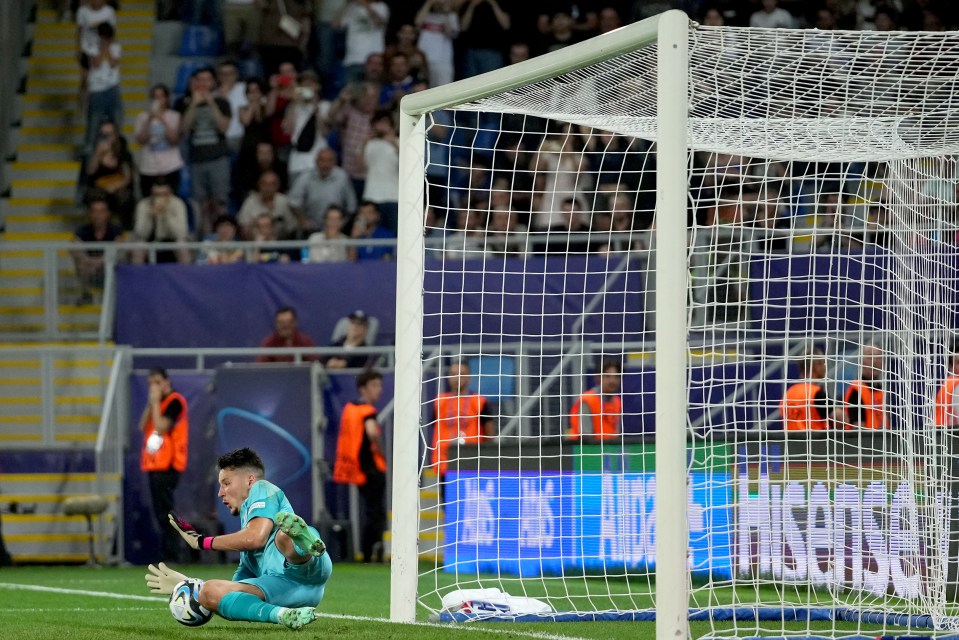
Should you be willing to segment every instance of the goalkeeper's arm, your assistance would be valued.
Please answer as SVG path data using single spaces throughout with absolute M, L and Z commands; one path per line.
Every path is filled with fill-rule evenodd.
M 269 540 L 274 526 L 274 521 L 266 517 L 256 517 L 250 520 L 245 528 L 234 533 L 217 536 L 204 536 L 191 525 L 179 518 L 172 511 L 169 515 L 170 524 L 192 548 L 202 550 L 231 551 L 254 551 L 264 548 Z

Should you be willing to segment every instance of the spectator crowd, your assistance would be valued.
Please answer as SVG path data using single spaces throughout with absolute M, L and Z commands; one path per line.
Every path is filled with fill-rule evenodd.
M 81 150 L 84 160 L 79 194 L 94 217 L 104 201 L 127 239 L 143 242 L 246 241 L 252 250 L 130 252 L 131 261 L 227 263 L 244 260 L 261 262 L 378 260 L 391 258 L 398 225 L 398 106 L 402 96 L 551 52 L 672 8 L 684 9 L 704 25 L 748 25 L 753 27 L 882 30 L 903 29 L 941 30 L 955 25 L 958 11 L 951 3 L 934 0 L 667 0 L 508 3 L 500 0 L 426 0 L 422 4 L 360 0 L 158 0 L 159 19 L 174 19 L 210 30 L 223 42 L 216 64 L 195 67 L 181 93 L 161 83 L 151 87 L 133 126 L 136 157 L 122 131 L 122 49 L 118 43 L 115 1 L 62 2 L 74 11 L 88 127 Z M 595 253 L 645 248 L 655 206 L 655 152 L 648 141 L 557 121 L 523 116 L 437 112 L 428 125 L 427 243 L 447 258 L 551 252 Z M 700 225 L 745 225 L 766 230 L 800 230 L 801 239 L 773 242 L 770 248 L 809 251 L 825 248 L 854 249 L 881 239 L 883 168 L 872 164 L 773 163 L 727 154 L 699 154 L 694 161 L 690 218 Z M 927 196 L 940 202 L 959 202 L 954 179 L 927 185 Z M 307 241 L 304 251 L 269 246 L 278 240 Z M 479 140 L 487 128 L 498 132 L 488 145 Z M 841 176 L 833 180 L 806 180 L 806 176 Z

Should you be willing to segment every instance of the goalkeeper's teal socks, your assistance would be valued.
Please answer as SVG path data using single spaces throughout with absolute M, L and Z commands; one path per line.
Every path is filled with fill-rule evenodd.
M 218 613 L 227 620 L 238 621 L 263 622 L 281 624 L 295 630 L 313 622 L 316 618 L 315 609 L 311 607 L 289 608 L 281 607 L 267 603 L 256 596 L 243 592 L 231 592 L 223 596 L 218 606 Z
M 222 597 L 218 606 L 218 613 L 224 618 L 235 621 L 265 622 L 280 623 L 280 615 L 283 608 L 265 602 L 253 594 L 242 592 L 230 592 Z

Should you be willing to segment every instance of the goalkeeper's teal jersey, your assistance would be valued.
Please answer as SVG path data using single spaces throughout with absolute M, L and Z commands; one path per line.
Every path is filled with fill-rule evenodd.
M 292 512 L 292 506 L 281 489 L 268 481 L 260 480 L 251 487 L 249 495 L 240 508 L 241 529 L 245 528 L 251 519 L 259 517 L 269 518 L 274 524 L 269 540 L 263 548 L 255 551 L 243 551 L 240 555 L 240 564 L 235 574 L 239 577 L 258 577 L 264 575 L 283 575 L 285 558 L 275 548 L 274 539 L 278 529 L 275 524 L 276 513 L 285 511 Z M 266 552 L 274 548 L 272 553 Z

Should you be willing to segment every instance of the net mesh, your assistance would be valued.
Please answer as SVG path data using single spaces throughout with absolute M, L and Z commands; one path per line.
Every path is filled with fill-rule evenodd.
M 955 34 L 894 34 L 695 28 L 691 32 L 688 198 L 689 290 L 674 293 L 688 298 L 688 419 L 688 489 L 690 605 L 695 637 L 880 635 L 912 627 L 955 629 L 955 435 L 935 423 L 959 424 L 951 394 L 936 398 L 952 371 L 959 276 L 954 88 L 959 50 Z M 655 332 L 671 330 L 657 325 L 653 297 L 656 286 L 656 48 L 652 46 L 518 89 L 426 114 L 422 378 L 419 605 L 434 615 L 445 609 L 440 599 L 454 589 L 492 588 L 545 602 L 558 613 L 622 615 L 655 610 L 655 522 L 669 513 L 655 503 Z M 511 603 L 473 592 L 473 613 L 501 610 Z M 799 405 L 782 404 L 795 384 L 806 385 Z
M 956 153 L 959 143 L 954 102 L 959 60 L 959 33 L 898 33 L 698 27 L 691 30 L 690 51 L 689 127 L 691 148 L 760 157 L 819 161 L 927 156 Z M 649 140 L 656 138 L 656 62 L 659 48 L 655 45 L 588 67 L 457 107 L 463 109 L 520 113 L 578 123 Z

